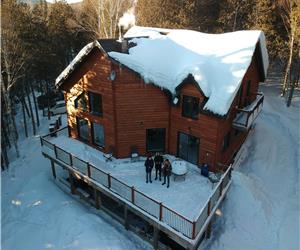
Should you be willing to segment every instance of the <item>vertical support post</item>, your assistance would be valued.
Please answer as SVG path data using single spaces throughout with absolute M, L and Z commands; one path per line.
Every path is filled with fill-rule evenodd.
M 153 248 L 156 250 L 158 249 L 158 240 L 159 232 L 158 228 L 154 226 L 153 237 Z
M 162 221 L 162 215 L 163 213 L 162 212 L 163 208 L 162 203 L 161 201 L 159 205 L 160 205 L 159 219 L 159 221 Z
M 193 221 L 192 226 L 192 239 L 195 239 L 196 233 L 196 221 Z
M 88 176 L 90 179 L 91 175 L 91 171 L 89 163 L 87 163 L 87 170 Z
M 211 231 L 212 220 L 211 220 L 208 225 L 206 231 L 206 236 L 207 240 L 209 237 L 210 239 Z M 208 203 L 207 216 L 211 215 L 210 214 L 211 210 L 211 201 L 210 199 Z M 222 183 L 221 184 L 222 186 Z
M 41 136 L 40 135 L 40 141 L 42 147 L 43 145 L 43 141 Z
M 224 180 L 223 178 L 220 184 L 220 191 L 219 196 L 223 195 L 222 194 L 223 188 L 223 180 Z
M 100 209 L 101 203 L 101 198 L 98 190 L 94 188 L 94 192 L 95 206 L 97 209 Z
M 51 160 L 51 164 L 52 172 L 54 179 L 56 179 L 56 176 L 55 165 L 53 160 Z
M 135 200 L 134 191 L 134 186 L 132 186 L 131 189 L 131 200 L 133 204 L 135 204 Z
M 212 221 L 210 221 L 207 227 L 205 237 L 206 235 L 206 239 L 209 239 L 211 235 Z
M 75 194 L 76 188 L 75 188 L 73 176 L 70 170 L 69 171 L 69 177 L 71 188 L 71 193 L 74 194 Z
M 69 152 L 70 165 L 73 166 L 72 156 Z
M 54 147 L 55 156 L 57 159 L 57 149 L 55 144 Z
M 110 190 L 111 186 L 111 177 L 109 173 L 108 175 L 108 187 Z
M 128 209 L 126 203 L 124 206 L 124 226 L 127 231 L 129 229 L 128 218 Z

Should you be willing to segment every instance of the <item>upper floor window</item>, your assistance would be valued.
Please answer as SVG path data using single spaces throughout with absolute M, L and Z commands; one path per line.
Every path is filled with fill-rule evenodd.
M 199 108 L 199 98 L 194 97 L 190 96 L 183 96 L 182 112 L 182 116 L 194 119 L 196 119 L 198 118 Z
M 82 92 L 75 100 L 75 108 L 77 108 L 81 109 L 85 111 L 87 111 L 87 101 L 86 97 L 85 92 Z
M 102 105 L 102 98 L 101 94 L 98 94 L 91 92 L 88 93 L 89 97 L 90 111 L 93 114 L 97 115 L 101 115 L 103 114 Z
M 231 138 L 231 131 L 230 131 L 224 136 L 222 148 L 222 152 L 226 151 L 230 144 Z

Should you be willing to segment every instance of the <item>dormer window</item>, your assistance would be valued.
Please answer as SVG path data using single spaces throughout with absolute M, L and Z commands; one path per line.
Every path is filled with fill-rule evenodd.
M 75 108 L 82 109 L 80 110 L 87 111 L 87 101 L 86 97 L 85 92 L 82 92 L 75 100 L 74 105 L 75 103 Z
M 198 119 L 199 107 L 199 98 L 190 96 L 185 96 L 184 94 L 182 104 L 182 116 L 185 117 L 194 119 Z

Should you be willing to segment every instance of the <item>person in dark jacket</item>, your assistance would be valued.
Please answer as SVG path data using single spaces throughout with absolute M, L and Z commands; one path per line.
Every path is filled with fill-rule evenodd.
M 166 159 L 163 164 L 162 172 L 164 177 L 164 183 L 163 181 L 162 185 L 166 184 L 166 178 L 167 180 L 167 188 L 169 188 L 170 178 L 172 172 L 172 168 L 171 164 L 168 159 Z
M 151 156 L 148 156 L 146 160 L 144 166 L 145 164 L 146 176 L 146 183 L 148 183 L 148 178 L 151 184 L 152 182 L 151 178 L 151 174 L 154 164 L 154 162 Z
M 159 173 L 159 181 L 161 181 L 161 174 L 163 159 L 162 155 L 158 152 L 157 152 L 154 158 L 155 167 L 156 173 L 155 171 L 156 175 L 155 180 L 157 180 L 158 176 Z

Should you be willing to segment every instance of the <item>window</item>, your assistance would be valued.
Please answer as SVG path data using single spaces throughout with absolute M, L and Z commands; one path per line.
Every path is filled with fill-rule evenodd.
M 146 134 L 146 145 L 147 151 L 158 152 L 164 152 L 165 150 L 165 131 L 167 131 L 163 128 L 158 128 L 156 129 L 147 129 Z
M 223 141 L 222 152 L 226 151 L 230 144 L 231 135 L 230 130 L 224 137 Z
M 90 92 L 88 93 L 89 97 L 90 111 L 93 114 L 98 115 L 102 115 L 103 111 L 102 110 L 102 96 L 99 94 L 94 93 Z
M 194 119 L 196 119 L 198 118 L 199 108 L 199 98 L 188 96 L 183 96 L 182 112 L 182 116 Z
M 241 107 L 242 105 L 243 91 L 243 85 L 241 85 L 240 90 L 239 96 L 238 107 Z
M 89 130 L 88 121 L 85 119 L 84 119 L 77 117 L 77 125 L 79 139 L 80 138 L 84 140 L 87 141 L 89 140 Z
M 101 147 L 104 147 L 104 129 L 103 125 L 95 123 L 92 123 L 92 139 L 94 144 Z
M 87 111 L 87 102 L 85 92 L 81 93 L 75 100 L 75 108 L 77 108 L 81 109 L 85 111 Z
M 251 85 L 251 81 L 250 79 L 247 83 L 247 97 L 251 96 L 250 95 Z
M 251 103 L 250 96 L 251 92 L 250 94 L 251 86 L 251 80 L 248 80 L 247 82 L 246 97 L 245 102 L 245 106 L 247 106 Z

